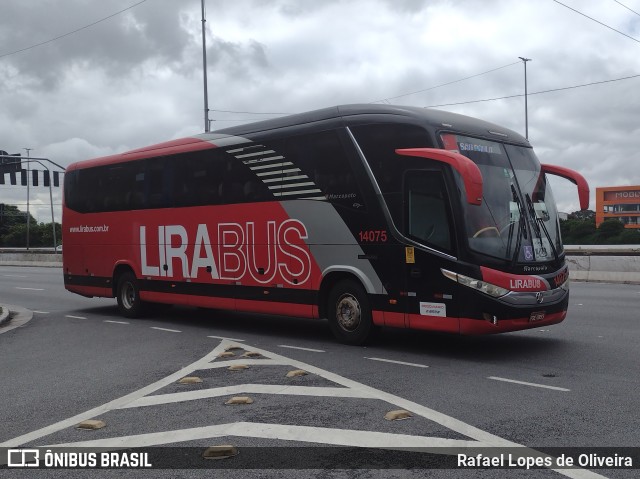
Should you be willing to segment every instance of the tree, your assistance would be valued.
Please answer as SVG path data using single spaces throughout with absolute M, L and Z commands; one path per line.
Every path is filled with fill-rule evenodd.
M 600 225 L 597 232 L 598 240 L 603 240 L 605 244 L 616 244 L 610 241 L 625 231 L 623 223 L 616 219 L 607 219 Z
M 595 212 L 592 210 L 587 210 L 589 209 L 585 210 L 582 210 L 573 212 L 568 215 L 568 219 L 571 220 L 571 219 L 578 220 L 593 220 L 595 223 Z
M 619 244 L 640 244 L 640 230 L 636 229 L 626 229 L 617 237 Z
M 2 210 L 0 217 L 0 246 L 9 247 L 25 247 L 27 244 L 27 213 L 19 210 L 17 206 L 4 204 Z M 53 246 L 52 230 L 51 223 L 46 224 L 42 223 L 38 224 L 33 216 L 29 214 L 30 225 L 29 226 L 29 245 L 36 247 L 44 246 L 47 247 Z M 56 234 L 58 241 L 60 240 L 61 226 L 56 222 Z
M 569 219 L 560 221 L 561 233 L 564 244 L 592 244 L 596 233 L 595 214 L 591 215 L 587 213 L 589 210 L 572 213 L 568 216 Z

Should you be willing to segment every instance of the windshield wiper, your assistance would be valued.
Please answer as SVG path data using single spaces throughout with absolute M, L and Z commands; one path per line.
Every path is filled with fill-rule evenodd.
M 512 259 L 512 268 L 517 263 L 522 237 L 526 239 L 528 238 L 526 225 L 524 222 L 524 218 L 523 209 L 520 198 L 517 193 L 513 184 L 511 184 L 512 197 L 518 208 L 519 216 L 517 238 L 513 256 Z M 507 245 L 507 256 L 509 253 L 513 236 L 512 234 L 513 226 L 511 222 L 509 230 L 509 239 Z
M 537 233 L 538 237 L 540 241 L 540 247 L 543 248 L 542 239 L 542 235 L 540 231 L 544 232 L 547 239 L 554 255 L 555 260 L 558 260 L 558 254 L 551 237 L 544 223 L 543 219 L 538 217 L 536 213 L 531 199 L 529 193 L 525 193 L 525 197 L 531 217 L 534 221 L 535 229 Z M 534 257 L 535 255 L 535 246 L 534 248 Z

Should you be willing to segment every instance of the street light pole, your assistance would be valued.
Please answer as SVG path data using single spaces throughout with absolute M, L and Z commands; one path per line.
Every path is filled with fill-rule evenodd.
M 29 165 L 32 161 L 39 164 L 48 171 L 50 200 L 51 218 L 52 229 L 53 247 L 55 254 L 57 254 L 57 241 L 56 232 L 54 211 L 53 206 L 52 189 L 52 185 L 53 180 L 51 170 L 44 164 L 40 160 L 49 162 L 63 169 L 64 171 L 64 168 L 48 159 L 40 158 L 33 158 L 28 157 L 28 159 L 22 161 L 26 161 Z M 29 213 L 27 213 L 27 217 L 29 217 Z
M 522 60 L 524 65 L 524 73 L 525 95 L 525 137 L 528 141 L 528 103 L 527 80 L 527 62 L 532 60 L 531 59 L 522 57 L 517 57 Z
M 27 210 L 26 241 L 26 249 L 29 250 L 30 228 L 30 186 L 29 163 L 27 163 Z M 23 148 L 27 153 L 27 158 L 31 157 L 30 156 L 30 152 L 33 148 Z
M 206 41 L 205 28 L 206 19 L 205 16 L 205 0 L 201 0 L 202 16 L 202 34 L 203 56 L 203 63 L 204 97 L 204 112 L 205 132 L 209 132 L 210 130 L 209 112 L 208 103 L 207 75 Z

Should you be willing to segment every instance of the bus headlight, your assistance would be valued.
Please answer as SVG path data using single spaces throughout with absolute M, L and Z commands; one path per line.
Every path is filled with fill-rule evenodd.
M 497 298 L 507 294 L 511 291 L 496 285 L 480 280 L 465 276 L 466 275 L 458 274 L 441 268 L 441 270 L 444 276 L 463 285 L 471 288 L 493 297 Z

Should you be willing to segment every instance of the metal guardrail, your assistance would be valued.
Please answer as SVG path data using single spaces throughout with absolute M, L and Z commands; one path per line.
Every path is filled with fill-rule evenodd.
M 566 256 L 633 256 L 640 255 L 640 245 L 565 245 L 564 248 Z

